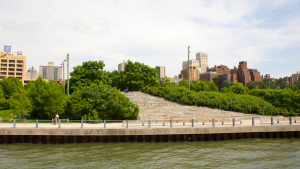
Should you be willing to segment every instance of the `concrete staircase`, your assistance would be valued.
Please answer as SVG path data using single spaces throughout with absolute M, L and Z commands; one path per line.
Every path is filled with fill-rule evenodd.
M 129 98 L 131 102 L 138 105 L 140 113 L 139 114 L 139 120 L 162 120 L 179 119 L 177 120 L 186 119 L 214 119 L 237 118 L 244 118 L 261 117 L 261 116 L 254 114 L 245 114 L 237 112 L 226 111 L 219 109 L 214 109 L 206 107 L 189 106 L 183 105 L 166 100 L 162 98 L 156 97 L 140 92 L 129 92 L 124 94 Z

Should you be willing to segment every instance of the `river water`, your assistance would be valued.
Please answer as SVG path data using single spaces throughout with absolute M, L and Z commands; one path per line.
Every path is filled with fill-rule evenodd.
M 72 144 L 61 144 L 55 145 L 49 144 L 45 145 L 41 144 L 4 144 L 0 145 L 0 168 L 94 168 L 300 168 L 300 139 L 245 139 L 241 140 L 214 141 L 210 142 L 178 142 L 156 143 L 94 143 Z

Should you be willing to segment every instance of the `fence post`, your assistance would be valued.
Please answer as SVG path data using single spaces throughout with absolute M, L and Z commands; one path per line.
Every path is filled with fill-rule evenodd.
M 36 119 L 36 128 L 38 128 L 38 119 Z
M 215 119 L 212 119 L 212 127 L 215 127 Z
M 256 119 L 252 118 L 252 126 L 255 126 L 255 120 Z
M 192 127 L 194 127 L 194 119 L 192 119 Z
M 126 120 L 126 128 L 128 128 L 128 120 Z
M 233 126 L 235 126 L 235 118 L 233 118 Z
M 148 128 L 151 128 L 151 120 L 148 120 Z
M 292 124 L 292 117 L 289 118 L 290 124 L 291 126 Z
M 104 128 L 106 128 L 106 120 L 104 120 Z
M 16 119 L 14 119 L 13 128 L 16 128 Z
M 271 119 L 271 125 L 274 125 L 274 120 L 272 116 Z
M 172 118 L 170 121 L 170 126 L 172 129 Z
M 83 120 L 81 120 L 81 128 L 83 128 Z
M 59 120 L 58 123 L 58 128 L 61 128 L 61 120 Z

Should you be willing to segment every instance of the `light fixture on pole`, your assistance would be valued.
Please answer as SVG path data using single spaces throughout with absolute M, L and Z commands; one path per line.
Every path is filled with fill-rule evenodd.
M 63 68 L 63 89 L 65 95 L 65 76 L 64 69 L 65 71 L 64 66 L 64 62 L 61 63 L 63 64 L 61 64 Z
M 69 96 L 69 54 L 67 54 L 67 59 L 66 57 L 67 63 L 67 81 L 68 79 L 67 86 L 67 96 Z
M 189 91 L 190 89 L 190 67 L 189 56 L 190 50 L 190 46 L 188 46 L 188 71 L 187 76 L 188 74 L 188 79 Z

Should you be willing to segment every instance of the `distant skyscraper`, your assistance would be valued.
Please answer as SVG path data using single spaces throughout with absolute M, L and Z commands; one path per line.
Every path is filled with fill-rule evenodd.
M 118 72 L 126 70 L 125 69 L 125 64 L 129 61 L 127 60 L 123 60 L 123 63 L 120 63 L 118 66 Z
M 165 77 L 165 67 L 163 66 L 156 66 L 155 70 L 156 68 L 157 72 L 157 73 L 159 77 L 159 79 L 160 79 L 164 77 Z
M 39 75 L 43 78 L 41 79 L 45 79 L 55 81 L 59 81 L 59 79 L 62 79 L 62 67 L 60 66 L 54 66 L 54 62 L 48 62 L 48 66 L 41 66 L 39 67 L 40 71 Z
M 199 60 L 199 62 L 201 69 L 201 73 L 207 72 L 206 71 L 206 70 L 208 66 L 208 55 L 207 53 L 199 52 L 197 53 L 196 54 L 196 60 Z

